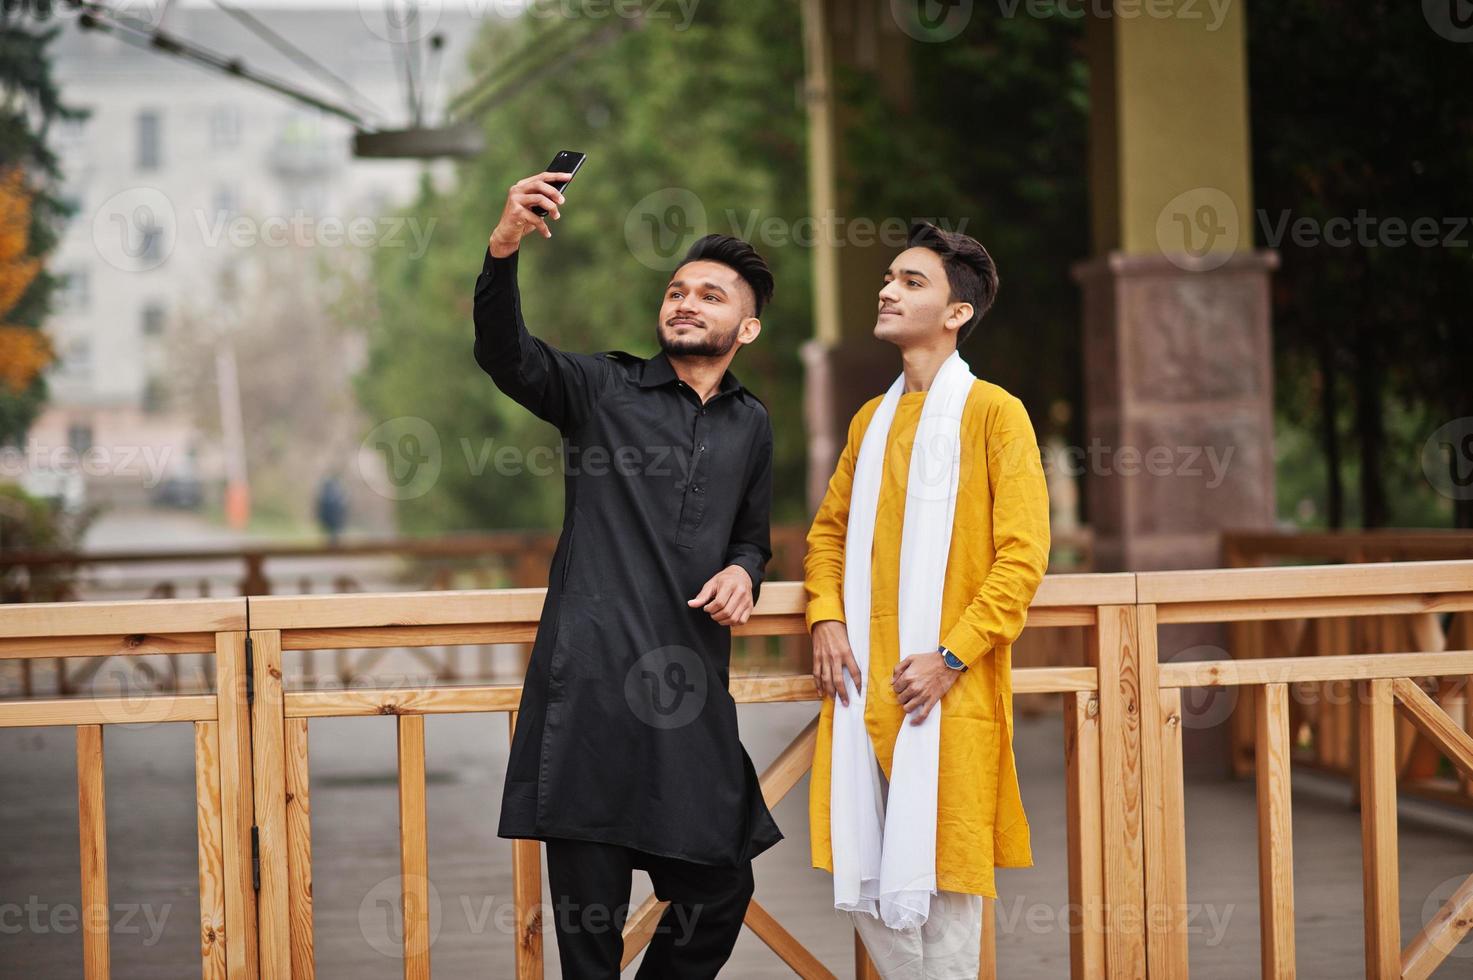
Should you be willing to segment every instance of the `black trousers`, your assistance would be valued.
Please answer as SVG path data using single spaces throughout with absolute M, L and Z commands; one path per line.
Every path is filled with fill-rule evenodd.
M 702 980 L 715 977 L 730 957 L 755 887 L 750 860 L 736 868 L 724 868 L 655 855 L 617 845 L 566 839 L 551 839 L 544 842 L 561 970 L 565 980 L 618 980 L 623 949 L 622 930 L 628 918 L 633 869 L 647 870 L 657 898 L 671 903 L 663 913 L 637 973 L 636 980 Z

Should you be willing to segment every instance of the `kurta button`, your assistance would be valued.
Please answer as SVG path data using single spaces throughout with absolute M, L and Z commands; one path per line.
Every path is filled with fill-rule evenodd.
M 699 451 L 704 452 L 706 447 L 702 443 L 699 447 Z

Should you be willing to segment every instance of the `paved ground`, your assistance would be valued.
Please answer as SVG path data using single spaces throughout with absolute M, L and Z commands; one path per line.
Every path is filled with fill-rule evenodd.
M 188 726 L 108 729 L 107 773 L 114 977 L 151 979 L 196 976 L 193 776 Z M 316 721 L 312 730 L 316 921 L 319 977 L 363 979 L 400 977 L 393 923 L 397 869 L 393 721 L 374 718 Z M 432 958 L 436 978 L 507 976 L 511 967 L 509 846 L 493 834 L 506 746 L 504 720 L 498 717 L 432 717 L 428 723 L 431 872 L 440 908 Z M 73 742 L 69 729 L 0 730 L 0 978 L 80 977 L 80 940 L 73 913 L 79 898 Z M 1194 977 L 1229 979 L 1258 975 L 1255 828 L 1252 782 L 1193 782 L 1188 786 L 1189 896 L 1194 905 L 1191 957 Z M 1034 832 L 1035 868 L 1000 872 L 999 918 L 1000 976 L 1054 980 L 1067 976 L 1067 936 L 1061 924 L 1066 901 L 1060 724 L 1049 717 L 1019 722 L 1018 745 L 1025 800 Z M 1362 975 L 1359 823 L 1338 784 L 1296 772 L 1295 847 L 1299 973 L 1333 980 Z M 757 859 L 758 897 L 839 976 L 850 976 L 851 931 L 831 906 L 830 878 L 808 866 L 805 779 L 775 811 L 788 839 Z M 1401 834 L 1403 929 L 1408 936 L 1473 867 L 1473 840 L 1467 827 L 1435 827 L 1403 815 Z M 743 736 L 760 770 L 812 716 L 812 704 L 743 707 Z M 727 975 L 742 978 L 789 977 L 776 957 L 750 933 L 743 934 Z M 1466 946 L 1437 976 L 1473 975 L 1473 947 Z M 548 977 L 558 977 L 554 939 L 548 931 Z M 649 891 L 641 875 L 634 901 Z

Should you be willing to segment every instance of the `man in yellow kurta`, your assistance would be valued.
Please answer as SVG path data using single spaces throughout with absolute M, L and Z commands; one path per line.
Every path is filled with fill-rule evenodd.
M 805 564 L 806 620 L 813 637 L 815 682 L 824 696 L 810 787 L 811 854 L 813 866 L 833 872 L 830 826 L 830 785 L 835 697 L 849 703 L 841 670 L 865 690 L 864 722 L 888 789 L 897 734 L 905 721 L 919 724 L 938 701 L 942 704 L 935 828 L 915 828 L 915 832 L 935 832 L 936 893 L 954 902 L 932 917 L 952 922 L 981 912 L 981 900 L 957 904 L 965 896 L 997 897 L 993 868 L 1032 866 L 1029 828 L 1022 805 L 1012 748 L 1011 645 L 1023 628 L 1028 607 L 1045 571 L 1049 547 L 1048 500 L 1035 434 L 1022 403 L 999 386 L 975 380 L 961 417 L 959 482 L 944 586 L 939 646 L 923 650 L 900 650 L 897 626 L 901 541 L 912 447 L 926 392 L 939 369 L 990 306 L 997 292 L 997 271 L 985 249 L 973 239 L 921 224 L 912 229 L 909 244 L 885 273 L 874 336 L 899 347 L 906 381 L 887 436 L 874 532 L 868 677 L 861 678 L 848 643 L 843 596 L 846 534 L 855 466 L 864 434 L 882 398 L 869 400 L 852 419 L 839 461 L 808 535 Z M 893 975 L 941 976 L 921 967 L 919 937 L 881 936 L 871 917 L 855 912 L 856 925 L 883 973 L 882 955 L 902 964 Z M 909 937 L 918 945 L 908 952 L 903 948 Z

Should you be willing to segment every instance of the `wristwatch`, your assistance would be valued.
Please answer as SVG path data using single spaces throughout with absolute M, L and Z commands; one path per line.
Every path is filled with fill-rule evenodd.
M 960 671 L 965 671 L 969 668 L 965 663 L 952 652 L 943 645 L 938 646 L 938 652 L 942 654 L 945 665 L 949 668 Z

